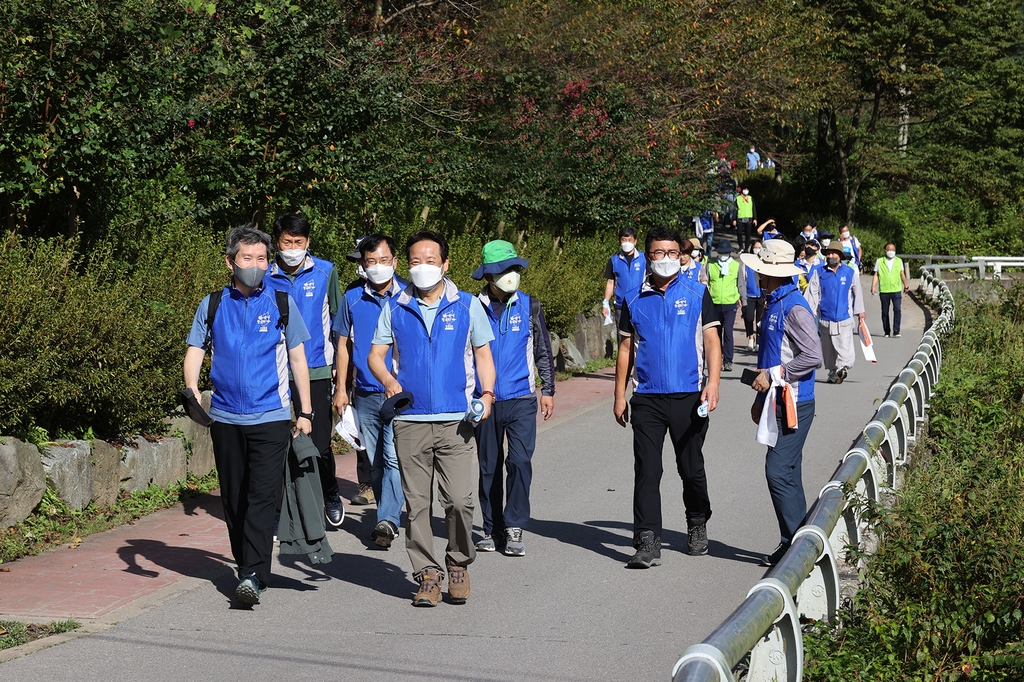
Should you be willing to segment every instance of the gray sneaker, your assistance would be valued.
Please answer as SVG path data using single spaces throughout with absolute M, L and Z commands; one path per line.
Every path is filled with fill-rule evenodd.
M 494 539 L 491 535 L 485 535 L 482 539 L 477 542 L 475 546 L 477 551 L 486 552 L 492 552 L 496 551 L 496 545 Z
M 525 546 L 521 536 L 523 532 L 521 528 L 508 528 L 506 531 L 506 542 L 504 550 L 504 554 L 508 556 L 525 556 Z
M 260 603 L 260 595 L 264 592 L 266 588 L 260 588 L 258 579 L 255 574 L 249 574 L 241 579 L 235 591 L 235 597 L 241 604 L 252 606 Z

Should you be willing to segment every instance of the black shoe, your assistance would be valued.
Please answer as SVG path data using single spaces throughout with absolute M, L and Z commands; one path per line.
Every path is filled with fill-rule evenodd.
M 697 525 L 688 526 L 688 554 L 692 556 L 700 556 L 708 554 L 708 545 L 706 528 L 706 524 L 699 524 Z
M 267 589 L 259 587 L 259 581 L 255 574 L 250 574 L 243 577 L 236 588 L 235 593 L 236 600 L 245 605 L 252 606 L 260 603 L 260 595 Z
M 769 555 L 763 556 L 760 562 L 760 565 L 766 567 L 772 567 L 778 564 L 781 560 L 783 556 L 790 547 L 790 543 L 780 543 L 774 551 Z
M 835 384 L 841 384 L 845 380 L 848 375 L 848 368 L 844 366 L 838 369 L 835 374 Z
M 330 526 L 337 528 L 341 526 L 344 518 L 344 507 L 340 495 L 336 494 L 325 501 L 325 516 Z
M 634 546 L 637 550 L 635 554 L 628 560 L 627 567 L 632 568 L 648 568 L 652 566 L 657 566 L 661 564 L 661 539 L 654 535 L 653 531 L 642 531 L 634 540 Z
M 397 526 L 388 520 L 381 520 L 375 527 L 373 534 L 376 545 L 389 549 L 398 534 Z

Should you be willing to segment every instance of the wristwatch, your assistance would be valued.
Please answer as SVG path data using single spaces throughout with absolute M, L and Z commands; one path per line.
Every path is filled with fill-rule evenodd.
M 297 415 L 298 418 L 304 418 L 311 421 L 313 419 L 315 412 L 307 412 L 309 413 L 302 412 L 298 412 Z

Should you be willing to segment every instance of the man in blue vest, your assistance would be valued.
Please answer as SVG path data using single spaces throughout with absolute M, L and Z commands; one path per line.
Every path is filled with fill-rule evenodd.
M 494 400 L 495 369 L 489 345 L 494 336 L 479 298 L 459 290 L 445 275 L 449 266 L 449 246 L 443 235 L 425 230 L 410 235 L 406 247 L 411 284 L 381 310 L 367 365 L 376 379 L 384 386 L 388 399 L 408 391 L 412 397 L 411 405 L 395 418 L 393 428 L 408 516 L 406 546 L 419 587 L 412 604 L 432 608 L 440 601 L 444 570 L 434 556 L 431 517 L 432 489 L 436 475 L 448 536 L 445 560 L 450 601 L 456 604 L 465 603 L 471 593 L 467 567 L 476 558 L 472 535 L 475 444 L 473 423 L 466 418 L 479 381 L 482 410 L 476 422 L 488 419 Z M 397 362 L 397 375 L 393 375 L 386 359 L 393 346 Z
M 353 367 L 354 378 L 352 405 L 357 417 L 363 444 L 370 459 L 372 491 L 378 507 L 373 537 L 378 546 L 388 549 L 397 536 L 404 499 L 397 456 L 395 450 L 392 423 L 381 420 L 380 411 L 386 398 L 384 387 L 370 372 L 367 362 L 377 324 L 382 310 L 409 284 L 395 274 L 394 240 L 380 233 L 364 237 L 359 243 L 360 265 L 366 277 L 363 285 L 346 290 L 333 327 L 337 340 L 337 365 L 334 405 L 340 415 L 348 405 L 349 364 Z M 393 368 L 392 357 L 389 353 L 385 360 L 388 369 Z
M 263 281 L 270 263 L 270 236 L 248 225 L 229 231 L 224 258 L 232 274 L 231 285 L 222 291 L 210 325 L 211 294 L 202 300 L 194 317 L 184 361 L 185 386 L 199 396 L 198 379 L 207 349 L 213 351 L 210 375 L 213 387 L 210 415 L 214 420 L 211 433 L 227 529 L 240 580 L 234 598 L 246 605 L 257 604 L 270 579 L 275 514 L 283 491 L 285 461 L 290 448 L 292 399 L 297 396 L 295 432 L 312 432 L 308 370 L 303 343 L 310 338 L 295 300 L 286 295 L 287 313 Z M 297 395 L 291 393 L 287 377 L 290 370 Z
M 741 254 L 741 261 L 759 274 L 761 289 L 766 299 L 758 355 L 758 375 L 751 384 L 757 395 L 751 407 L 751 418 L 759 425 L 757 441 L 768 446 L 765 464 L 766 479 L 780 530 L 780 543 L 771 554 L 762 557 L 762 566 L 775 566 L 784 555 L 806 514 L 806 503 L 802 481 L 802 450 L 814 417 L 814 393 L 815 369 L 822 361 L 814 315 L 793 279 L 801 271 L 795 264 L 795 248 L 783 239 L 773 239 L 763 245 L 759 254 Z M 787 401 L 794 413 L 787 412 Z
M 332 424 L 331 399 L 335 349 L 331 331 L 332 320 L 338 309 L 341 296 L 337 270 L 331 262 L 317 258 L 309 253 L 311 226 L 305 217 L 294 213 L 287 213 L 278 217 L 272 227 L 276 256 L 267 273 L 266 286 L 289 294 L 296 302 L 303 321 L 312 336 L 304 345 L 309 374 L 312 420 L 311 438 L 319 453 L 318 467 L 325 505 L 325 516 L 331 526 L 340 527 L 343 517 L 343 508 L 336 476 L 335 458 L 331 450 Z
M 631 225 L 619 229 L 620 252 L 610 257 L 605 269 L 606 287 L 602 304 L 602 315 L 606 317 L 611 311 L 612 302 L 614 304 L 614 320 L 618 323 L 622 305 L 626 296 L 640 287 L 646 272 L 646 257 L 637 251 L 637 231 Z
M 475 279 L 485 279 L 487 284 L 478 297 L 487 315 L 494 338 L 491 349 L 496 370 L 495 401 L 490 417 L 476 427 L 480 474 L 479 491 L 484 537 L 475 545 L 478 551 L 496 551 L 498 543 L 504 545 L 503 553 L 509 556 L 525 556 L 525 546 L 522 535 L 530 516 L 530 488 L 532 480 L 532 456 L 536 445 L 538 401 L 536 393 L 538 375 L 542 382 L 540 408 L 545 421 L 551 418 L 554 409 L 555 373 L 549 334 L 539 300 L 518 290 L 522 271 L 529 262 L 518 257 L 513 244 L 496 239 L 483 246 L 482 265 L 471 275 Z M 507 459 L 504 450 L 506 439 L 508 444 Z M 503 469 L 507 470 L 507 479 L 503 480 Z
M 828 383 L 842 384 L 856 359 L 854 340 L 859 335 L 859 323 L 865 316 L 863 295 L 858 270 L 841 262 L 845 255 L 840 241 L 833 241 L 824 251 L 826 258 L 825 267 L 814 272 L 809 281 L 805 294 L 811 309 L 817 316 L 820 312 L 819 328 L 824 366 L 829 370 Z
M 677 231 L 659 226 L 648 232 L 646 248 L 650 271 L 641 288 L 627 299 L 620 321 L 621 340 L 616 365 L 613 415 L 623 428 L 632 421 L 635 480 L 633 500 L 635 553 L 626 565 L 631 568 L 647 568 L 661 564 L 662 515 L 660 485 L 663 470 L 662 455 L 666 431 L 670 435 L 682 483 L 688 530 L 688 554 L 698 556 L 708 553 L 706 524 L 711 515 L 702 449 L 709 422 L 707 414 L 718 405 L 721 365 L 721 348 L 717 328 L 719 324 L 709 290 L 702 283 L 680 276 L 682 241 Z M 627 382 L 635 366 L 631 419 L 626 400 Z M 704 375 L 705 359 L 708 375 Z

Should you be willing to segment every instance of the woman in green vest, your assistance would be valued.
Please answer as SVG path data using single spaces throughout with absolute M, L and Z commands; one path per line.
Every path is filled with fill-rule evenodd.
M 891 303 L 893 310 L 892 336 L 900 338 L 902 293 L 910 291 L 902 260 L 896 256 L 896 244 L 890 243 L 885 246 L 885 257 L 877 259 L 875 266 L 875 271 L 871 285 L 871 292 L 872 296 L 878 291 L 881 299 L 883 331 L 886 338 L 890 337 L 889 307 Z

